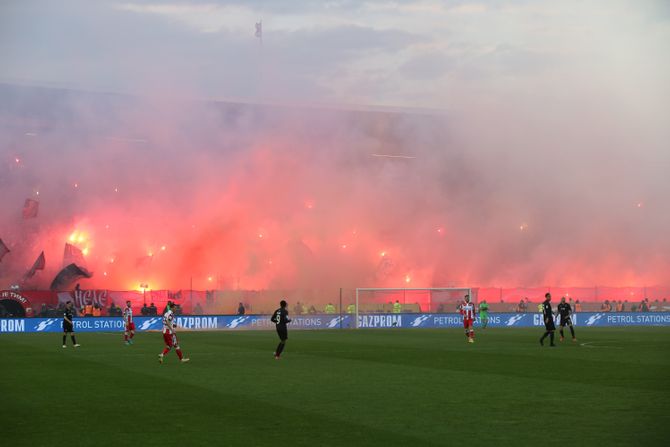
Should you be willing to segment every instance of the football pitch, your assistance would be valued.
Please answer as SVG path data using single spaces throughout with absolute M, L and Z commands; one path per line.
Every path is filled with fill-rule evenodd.
M 133 346 L 123 346 L 121 333 L 76 334 L 81 348 L 61 348 L 61 334 L 1 334 L 1 445 L 182 446 L 208 445 L 281 446 L 421 446 L 426 445 L 499 446 L 670 445 L 670 328 L 578 328 L 576 344 L 567 339 L 555 348 L 539 347 L 540 329 L 477 329 L 476 344 L 467 344 L 461 330 L 398 329 L 394 330 L 292 331 L 281 361 L 272 359 L 277 338 L 273 331 L 181 332 L 181 347 L 192 362 L 180 364 L 172 351 L 161 366 L 156 358 L 163 346 L 161 333 L 139 333 Z

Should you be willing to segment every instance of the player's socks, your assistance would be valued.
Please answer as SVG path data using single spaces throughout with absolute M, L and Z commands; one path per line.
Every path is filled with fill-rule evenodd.
M 129 338 L 132 340 L 134 337 L 135 333 L 133 332 L 131 332 Z
M 175 351 L 180 361 L 181 360 L 183 359 L 183 354 L 181 350 L 182 349 L 176 349 Z
M 554 335 L 553 330 L 552 333 L 551 331 L 549 335 L 550 337 L 550 345 L 553 346 L 554 346 Z
M 164 349 L 160 355 L 163 356 L 168 353 L 170 349 L 166 347 L 165 349 L 164 347 Z
M 277 355 L 280 357 L 285 347 L 285 343 L 280 343 L 277 350 Z
M 573 340 L 575 339 L 575 334 L 574 329 L 571 325 L 570 328 L 569 326 L 570 330 Z
M 560 334 L 560 340 L 563 341 L 564 337 L 564 333 L 562 328 L 559 330 Z
M 77 345 L 77 343 L 74 335 L 71 335 L 71 339 L 74 345 Z
M 128 335 L 126 332 L 124 335 L 124 340 L 127 344 L 128 340 Z
M 63 347 L 66 347 L 66 335 L 63 335 Z
M 540 339 L 540 344 L 543 345 L 544 340 L 548 335 L 549 333 L 547 332 L 546 331 Z

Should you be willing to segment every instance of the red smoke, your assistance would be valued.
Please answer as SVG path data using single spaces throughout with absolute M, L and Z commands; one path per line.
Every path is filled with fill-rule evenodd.
M 480 141 L 442 116 L 371 112 L 355 112 L 160 101 L 70 93 L 48 101 L 51 91 L 8 106 L 2 117 L 2 198 L 6 212 L 0 223 L 0 235 L 12 250 L 0 266 L 0 288 L 7 288 L 28 269 L 41 250 L 45 250 L 47 270 L 37 273 L 30 286 L 44 289 L 62 266 L 63 245 L 70 242 L 85 253 L 86 267 L 95 274 L 86 288 L 139 289 L 140 282 L 159 289 L 207 289 L 317 289 L 368 286 L 570 286 L 668 284 L 670 247 L 667 231 L 659 231 L 669 217 L 654 182 L 642 184 L 635 175 L 595 188 L 593 177 L 609 178 L 620 166 L 601 172 L 597 157 L 546 161 L 527 148 L 517 153 L 492 151 L 488 141 Z M 22 220 L 21 211 L 26 197 L 40 201 L 38 218 Z M 39 117 L 30 121 L 19 118 L 27 111 Z M 580 174 L 591 169 L 590 178 Z

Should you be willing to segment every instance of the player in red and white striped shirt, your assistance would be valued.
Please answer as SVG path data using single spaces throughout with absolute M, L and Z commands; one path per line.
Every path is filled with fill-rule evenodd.
M 175 330 L 177 325 L 174 319 L 174 315 L 172 310 L 173 306 L 172 302 L 168 301 L 167 305 L 167 309 L 163 317 L 163 336 L 165 344 L 165 348 L 159 356 L 159 362 L 163 364 L 164 355 L 166 354 L 174 347 L 180 362 L 187 362 L 191 359 L 183 357 L 179 344 Z
M 130 345 L 133 344 L 133 339 L 135 332 L 135 325 L 133 321 L 133 317 L 131 305 L 131 301 L 126 301 L 126 307 L 123 311 L 123 317 L 125 326 L 124 333 L 124 340 L 126 345 Z
M 465 330 L 465 334 L 469 343 L 474 343 L 474 330 L 473 325 L 475 317 L 475 308 L 474 304 L 470 300 L 470 296 L 466 294 L 463 302 L 459 306 L 459 311 L 463 317 L 463 323 Z

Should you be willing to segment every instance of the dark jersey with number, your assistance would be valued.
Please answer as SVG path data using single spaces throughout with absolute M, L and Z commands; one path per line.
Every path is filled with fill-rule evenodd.
M 71 309 L 66 308 L 64 312 L 64 323 L 71 324 L 69 323 L 73 321 L 73 310 Z
M 557 308 L 559 315 L 563 318 L 569 317 L 571 313 L 571 307 L 569 303 L 559 303 L 557 307 Z
M 279 327 L 283 327 L 285 328 L 287 323 L 291 321 L 288 317 L 288 311 L 284 308 L 279 308 L 272 314 L 271 321 L 275 323 Z
M 542 303 L 543 309 L 543 315 L 545 319 L 549 318 L 553 318 L 553 314 L 550 302 L 546 300 Z

